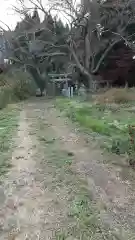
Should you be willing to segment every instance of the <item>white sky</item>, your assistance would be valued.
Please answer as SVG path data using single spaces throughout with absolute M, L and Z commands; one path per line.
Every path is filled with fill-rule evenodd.
M 17 0 L 0 0 L 1 5 L 0 6 L 0 20 L 4 22 L 6 24 L 12 29 L 16 26 L 16 24 L 20 19 L 19 15 L 13 11 L 12 6 L 17 6 Z M 43 0 L 44 6 L 46 6 L 48 1 L 49 0 Z M 26 5 L 26 2 L 28 7 L 32 6 L 28 4 L 29 0 L 24 0 Z M 2 23 L 0 23 L 0 27 L 1 26 L 3 27 Z M 75 1 L 77 2 L 81 1 L 79 0 Z M 42 19 L 42 16 L 41 17 Z
M 13 10 L 12 6 L 17 6 L 17 0 L 0 0 L 0 20 L 6 24 L 11 28 L 13 29 L 16 25 L 16 24 L 20 19 L 19 14 L 15 13 Z M 25 3 L 26 1 L 28 7 L 30 6 L 28 2 L 28 0 L 25 0 Z M 43 2 L 45 3 L 46 1 L 46 4 L 48 0 L 44 0 Z M 5 26 L 0 23 L 0 24 L 2 27 Z
M 14 13 L 12 9 L 12 5 L 14 5 L 16 1 L 17 0 L 0 0 L 0 20 L 7 24 L 9 27 L 14 28 L 16 24 L 17 20 L 18 22 L 19 17 Z

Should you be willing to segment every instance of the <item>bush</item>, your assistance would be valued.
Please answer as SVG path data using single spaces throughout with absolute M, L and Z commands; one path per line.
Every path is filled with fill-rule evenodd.
M 15 71 L 11 72 L 11 71 L 6 74 L 1 74 L 0 77 L 0 109 L 4 108 L 8 104 L 15 101 L 27 99 L 29 96 L 35 94 L 35 90 L 36 88 L 32 80 L 28 74 L 26 73 L 24 73 L 19 70 L 20 71 Z
M 11 101 L 12 101 L 12 92 L 10 87 L 4 86 L 0 88 L 0 109 L 1 109 L 5 107 L 6 107 L 7 104 Z
M 135 101 L 135 89 L 133 88 L 134 89 L 122 88 L 112 88 L 107 91 L 99 95 L 97 95 L 96 100 L 97 103 L 116 103 L 121 104 L 133 101 Z
M 13 80 L 14 80 L 13 89 L 14 94 L 18 100 L 23 100 L 27 99 L 30 95 L 35 95 L 36 86 L 35 86 L 34 82 L 27 73 L 18 72 L 18 73 L 14 75 Z

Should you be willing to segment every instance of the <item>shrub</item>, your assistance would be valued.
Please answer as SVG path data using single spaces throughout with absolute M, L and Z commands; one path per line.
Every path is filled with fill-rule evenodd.
M 7 86 L 4 86 L 0 88 L 0 109 L 4 108 L 4 106 L 5 108 L 7 104 L 11 101 L 12 101 L 12 92 L 11 88 Z
M 134 89 L 122 88 L 112 88 L 107 91 L 101 94 L 96 96 L 96 102 L 99 103 L 116 103 L 120 104 L 121 102 L 121 104 L 126 103 L 131 101 L 135 101 L 135 89 L 133 88 Z
M 35 91 L 36 87 L 33 80 L 32 80 L 28 74 L 20 72 L 18 72 L 18 73 L 14 75 L 13 80 L 14 81 L 13 86 L 13 90 L 14 94 L 18 100 L 22 100 L 26 99 L 31 95 L 35 95 Z
M 31 95 L 35 94 L 35 90 L 36 88 L 32 80 L 28 74 L 23 72 L 19 70 L 20 71 L 15 71 L 11 72 L 11 71 L 5 74 L 1 74 L 0 77 L 0 109 L 4 108 L 8 103 L 19 100 L 23 100 L 27 98 Z
M 135 168 L 135 125 L 129 125 L 128 130 L 129 128 L 129 149 L 128 153 L 129 159 L 129 164 L 133 167 Z

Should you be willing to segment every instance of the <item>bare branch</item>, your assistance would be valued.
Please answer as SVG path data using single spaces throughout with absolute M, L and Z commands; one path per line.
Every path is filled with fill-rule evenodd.
M 1 20 L 0 21 L 1 23 L 6 26 L 8 30 L 12 32 L 11 28 L 4 22 Z M 0 27 L 3 31 L 7 31 L 2 27 L 0 25 Z

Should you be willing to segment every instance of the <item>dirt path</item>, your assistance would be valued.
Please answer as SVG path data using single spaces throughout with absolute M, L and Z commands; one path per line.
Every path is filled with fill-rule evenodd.
M 66 119 L 67 123 L 61 116 L 57 109 L 52 109 L 51 113 L 51 120 L 49 116 L 48 120 L 51 124 L 58 138 L 60 138 L 64 145 L 64 148 L 68 150 L 73 152 L 75 157 L 74 166 L 74 170 L 78 172 L 81 176 L 85 176 L 87 180 L 88 185 L 92 192 L 93 198 L 97 201 L 104 205 L 105 209 L 107 210 L 104 216 L 101 216 L 112 226 L 122 225 L 126 229 L 130 229 L 134 230 L 135 222 L 135 188 L 133 188 L 135 185 L 128 180 L 128 177 L 124 182 L 120 177 L 119 173 L 110 166 L 104 163 L 104 158 L 109 156 L 103 155 L 101 151 L 92 147 L 92 145 L 86 144 L 86 140 L 84 135 L 80 133 L 78 134 L 73 125 Z
M 42 239 L 73 240 L 77 239 L 88 240 L 88 239 L 109 240 L 117 239 L 126 240 L 135 239 L 134 231 L 135 219 L 135 198 L 129 182 L 124 182 L 109 168 L 103 164 L 103 157 L 100 152 L 87 146 L 81 134 L 76 133 L 72 126 L 61 117 L 59 112 L 53 106 L 51 102 L 40 101 L 36 100 L 25 105 L 20 115 L 20 119 L 18 133 L 15 139 L 16 146 L 12 156 L 12 161 L 13 167 L 7 175 L 0 190 L 0 240 L 8 239 L 11 240 L 35 240 Z M 115 238 L 118 234 L 122 238 Z
M 20 240 L 29 239 L 27 240 L 42 239 L 54 239 L 57 229 L 62 228 L 63 221 L 63 217 L 66 211 L 63 200 L 60 207 L 56 203 L 59 197 L 59 192 L 54 192 L 49 189 L 52 185 L 53 175 L 49 176 L 54 173 L 51 168 L 47 167 L 44 172 L 42 171 L 41 160 L 40 162 L 41 155 L 39 151 L 40 147 L 38 149 L 38 143 L 34 133 L 30 135 L 31 128 L 30 126 L 31 122 L 35 120 L 32 116 L 32 111 L 37 110 L 31 108 L 26 108 L 21 112 L 20 116 L 20 120 L 17 138 L 15 139 L 16 147 L 13 153 L 12 158 L 12 162 L 13 166 L 12 170 L 8 174 L 4 183 L 1 199 L 4 199 L 3 205 L 1 201 L 0 218 L 0 239 Z M 66 195 L 64 191 L 63 190 L 63 194 Z M 31 112 L 28 110 L 31 109 Z

